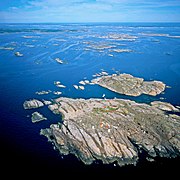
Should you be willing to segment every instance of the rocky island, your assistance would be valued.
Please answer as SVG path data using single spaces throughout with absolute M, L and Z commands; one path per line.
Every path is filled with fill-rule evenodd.
M 113 163 L 115 162 L 120 166 L 137 163 L 142 152 L 147 158 L 147 160 L 151 160 L 156 157 L 176 157 L 180 155 L 180 143 L 179 139 L 180 125 L 180 108 L 169 103 L 158 101 L 154 101 L 149 104 L 142 103 L 138 103 L 134 101 L 114 98 L 115 99 L 98 99 L 94 98 L 86 99 L 76 99 L 61 97 L 47 102 L 43 100 L 32 99 L 24 102 L 24 109 L 32 109 L 41 107 L 45 105 L 55 114 L 61 114 L 62 117 L 57 124 L 52 124 L 50 128 L 42 129 L 41 130 L 40 134 L 46 136 L 51 143 L 64 155 L 73 154 L 86 164 L 90 164 L 97 160 L 101 160 L 105 164 Z M 155 96 L 164 91 L 167 86 L 162 81 L 146 81 L 142 78 L 135 77 L 129 74 L 115 74 L 109 75 L 105 71 L 96 78 L 90 81 L 80 81 L 79 83 L 83 85 L 92 83 L 96 84 L 118 93 L 133 96 L 137 96 L 144 94 Z M 47 119 L 37 112 L 32 113 L 32 122 L 37 122 Z M 58 80 L 55 84 L 61 84 Z M 76 88 L 81 86 L 74 85 L 75 89 Z
M 31 109 L 38 108 L 44 106 L 43 102 L 40 102 L 42 101 L 35 99 L 31 99 L 33 100 L 28 100 L 23 103 L 24 110 L 25 109 Z
M 106 76 L 102 76 L 92 80 L 92 82 L 110 90 L 118 93 L 127 95 L 132 96 L 138 96 L 142 94 L 145 94 L 155 96 L 159 94 L 164 91 L 166 86 L 163 82 L 159 81 L 145 81 L 143 80 L 145 79 L 132 76 L 133 75 L 122 73 L 124 74 L 114 74 Z
M 94 161 L 99 160 L 106 164 L 116 162 L 121 166 L 129 164 L 136 164 L 142 151 L 144 151 L 147 158 L 153 158 L 157 156 L 164 157 L 175 157 L 180 155 L 180 134 L 179 136 L 180 128 L 180 115 L 175 114 L 174 110 L 178 113 L 179 109 L 168 103 L 158 104 L 158 102 L 152 103 L 151 104 L 137 103 L 133 101 L 121 99 L 82 99 L 75 99 L 60 97 L 62 98 L 55 99 L 52 104 L 47 107 L 56 114 L 62 114 L 63 120 L 61 123 L 51 125 L 50 128 L 42 129 L 40 134 L 46 136 L 49 141 L 53 143 L 60 153 L 65 155 L 69 154 L 73 154 L 76 156 L 86 164 L 90 164 Z
M 33 123 L 45 120 L 47 120 L 47 118 L 46 118 L 41 114 L 38 112 L 34 112 L 33 114 L 32 112 L 32 116 L 31 119 Z

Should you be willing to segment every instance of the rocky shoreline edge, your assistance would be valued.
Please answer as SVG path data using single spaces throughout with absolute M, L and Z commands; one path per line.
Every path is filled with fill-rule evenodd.
M 63 123 L 53 124 L 48 128 L 41 130 L 40 134 L 46 136 L 49 142 L 52 142 L 62 155 L 73 154 L 86 164 L 90 164 L 97 160 L 101 160 L 105 164 L 116 162 L 120 166 L 131 164 L 137 165 L 136 164 L 142 151 L 146 152 L 148 159 L 152 160 L 156 157 L 176 157 L 180 155 L 180 144 L 179 139 L 180 121 L 180 117 L 173 112 L 179 112 L 179 109 L 171 105 L 164 103 L 164 107 L 167 105 L 166 111 L 157 107 L 157 101 L 155 104 L 149 105 L 142 103 L 137 103 L 133 101 L 120 99 L 87 99 L 89 100 L 81 99 L 59 98 L 55 100 L 54 104 L 48 106 L 51 111 L 56 114 L 62 114 L 63 118 Z M 170 114 L 166 112 L 171 112 Z
M 40 134 L 46 136 L 48 139 L 59 152 L 64 155 L 73 154 L 79 159 L 86 164 L 92 164 L 94 161 L 99 160 L 106 164 L 114 163 L 115 162 L 120 166 L 131 164 L 136 165 L 143 151 L 146 154 L 147 160 L 152 161 L 156 157 L 166 157 L 171 158 L 180 156 L 180 133 L 180 109 L 177 105 L 176 107 L 167 102 L 155 101 L 148 104 L 142 103 L 138 103 L 134 101 L 114 98 L 115 99 L 100 99 L 96 98 L 84 99 L 75 99 L 62 97 L 51 100 L 53 101 L 42 101 L 35 99 L 23 102 L 24 109 L 29 109 L 40 108 L 46 105 L 55 114 L 61 114 L 62 117 L 57 124 L 51 124 L 49 128 L 41 129 Z M 161 93 L 165 90 L 165 84 L 159 81 L 151 81 L 147 82 L 140 78 L 136 78 L 127 74 L 118 75 L 104 76 L 93 80 L 94 83 L 117 92 L 128 95 L 137 96 L 143 93 L 154 96 Z M 37 122 L 46 119 L 40 114 L 35 118 Z

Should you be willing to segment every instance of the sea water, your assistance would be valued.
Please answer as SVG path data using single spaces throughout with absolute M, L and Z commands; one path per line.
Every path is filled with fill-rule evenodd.
M 40 166 L 49 169 L 66 169 L 77 170 L 90 168 L 108 170 L 112 170 L 127 172 L 129 167 L 125 168 L 116 167 L 116 164 L 108 165 L 102 165 L 101 162 L 96 162 L 92 165 L 87 167 L 73 156 L 61 156 L 58 151 L 53 149 L 53 145 L 49 143 L 45 137 L 40 135 L 40 129 L 47 128 L 52 124 L 60 121 L 61 117 L 53 114 L 46 106 L 37 110 L 44 115 L 49 120 L 36 123 L 32 123 L 30 117 L 35 110 L 23 110 L 23 101 L 35 98 L 41 100 L 51 100 L 58 97 L 81 98 L 102 98 L 103 93 L 108 98 L 117 98 L 130 99 L 139 102 L 149 103 L 155 100 L 159 100 L 171 103 L 180 106 L 180 24 L 176 23 L 87 23 L 79 24 L 0 24 L 0 128 L 2 156 L 4 161 L 9 163 L 8 167 L 15 166 L 20 162 L 21 166 L 34 169 Z M 72 86 L 82 80 L 92 80 L 94 74 L 102 72 L 103 70 L 110 74 L 117 73 L 128 73 L 146 80 L 158 80 L 163 82 L 170 87 L 165 90 L 165 93 L 154 97 L 143 95 L 136 97 L 121 95 L 110 91 L 97 85 L 86 85 L 84 90 L 77 90 Z M 51 90 L 52 92 L 47 95 L 37 95 L 36 91 Z M 54 81 L 60 81 L 67 88 L 59 88 L 54 85 Z M 119 34 L 132 37 L 130 38 L 112 38 L 113 35 L 119 35 Z M 127 49 L 131 51 L 119 53 L 114 51 L 114 49 Z M 62 95 L 56 95 L 52 93 L 54 91 L 61 91 Z M 63 62 L 62 64 L 57 62 L 55 58 L 60 58 Z M 19 51 L 23 56 L 19 57 L 14 54 Z

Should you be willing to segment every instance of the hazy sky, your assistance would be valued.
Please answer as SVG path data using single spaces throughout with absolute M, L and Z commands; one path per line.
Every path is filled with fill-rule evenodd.
M 0 22 L 180 22 L 180 0 L 0 0 Z

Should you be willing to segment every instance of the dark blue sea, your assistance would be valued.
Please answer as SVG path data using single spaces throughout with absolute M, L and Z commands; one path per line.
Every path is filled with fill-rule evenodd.
M 118 98 L 129 99 L 139 102 L 149 103 L 155 100 L 165 101 L 180 106 L 180 23 L 89 23 L 77 24 L 73 24 L 0 24 L 0 144 L 0 155 L 1 171 L 9 170 L 9 174 L 14 173 L 19 176 L 23 172 L 27 172 L 26 176 L 31 175 L 42 177 L 49 175 L 58 175 L 60 180 L 62 174 L 69 175 L 84 175 L 84 179 L 90 176 L 95 177 L 107 177 L 111 178 L 115 175 L 127 177 L 133 175 L 138 177 L 142 177 L 142 172 L 146 172 L 153 176 L 153 172 L 159 172 L 165 174 L 169 173 L 173 175 L 177 174 L 176 168 L 180 158 L 172 159 L 157 158 L 154 162 L 149 162 L 142 158 L 136 166 L 131 166 L 119 167 L 114 164 L 108 165 L 104 165 L 100 162 L 96 162 L 91 165 L 85 165 L 72 155 L 64 156 L 60 155 L 58 151 L 54 150 L 52 144 L 48 142 L 46 137 L 40 135 L 40 129 L 48 128 L 52 123 L 56 123 L 61 120 L 61 116 L 54 116 L 46 106 L 37 110 L 49 119 L 36 123 L 32 123 L 30 117 L 34 110 L 23 110 L 23 101 L 35 98 L 40 100 L 44 99 L 49 100 L 59 97 L 80 98 L 102 98 L 103 93 L 108 98 Z M 128 73 L 146 80 L 157 80 L 162 81 L 171 88 L 165 89 L 165 93 L 154 97 L 144 95 L 137 97 L 133 97 L 122 95 L 112 92 L 97 85 L 86 85 L 84 91 L 77 90 L 72 86 L 82 80 L 91 80 L 94 74 L 102 72 L 103 70 L 110 74 L 117 73 Z M 36 92 L 41 90 L 62 91 L 62 95 L 57 95 L 50 93 L 47 95 L 37 95 Z M 54 85 L 54 81 L 59 81 L 67 87 L 60 89 Z M 127 49 L 131 51 L 119 53 L 114 49 Z M 64 62 L 61 64 L 57 62 L 55 58 L 59 58 Z M 14 54 L 19 51 L 23 56 L 19 57 Z M 116 38 L 122 34 L 124 38 Z

